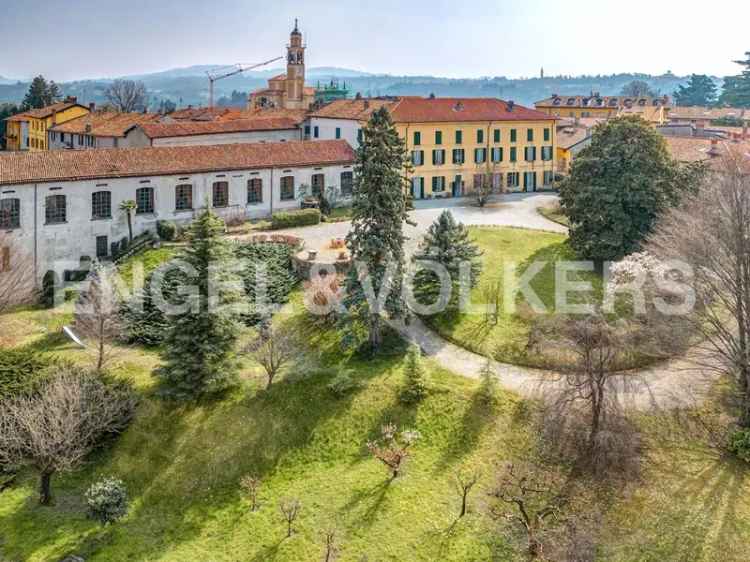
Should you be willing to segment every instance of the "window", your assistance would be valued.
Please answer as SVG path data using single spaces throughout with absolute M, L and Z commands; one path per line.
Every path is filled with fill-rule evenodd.
M 363 131 L 360 127 L 357 132 L 357 139 L 359 143 L 362 143 L 363 141 Z
M 434 149 L 432 155 L 432 161 L 433 165 L 441 165 L 445 163 L 445 149 Z
M 294 195 L 295 184 L 293 176 L 283 176 L 280 181 L 281 183 L 281 191 L 280 196 L 281 200 L 290 200 L 294 199 L 295 193 Z
M 311 133 L 311 126 L 309 125 L 305 125 L 304 129 L 304 133 L 305 137 L 309 138 Z
M 337 139 L 341 139 L 341 128 L 339 127 L 338 126 L 335 130 L 335 138 Z
M 510 142 L 514 143 L 515 142 L 517 141 L 517 130 L 515 129 L 511 129 L 510 132 Z
M 435 144 L 437 145 L 441 145 L 442 143 L 442 132 L 440 131 L 436 131 L 435 134 Z
M 256 178 L 248 180 L 247 185 L 247 204 L 255 204 L 262 203 L 263 198 L 262 187 L 262 180 L 259 178 Z
M 14 229 L 20 227 L 20 199 L 16 198 L 10 198 L 1 200 L 0 201 L 0 229 Z
M 414 140 L 413 144 L 416 146 L 420 146 L 421 144 L 421 132 L 414 132 L 413 139 Z
M 500 173 L 493 173 L 491 179 L 492 184 L 492 189 L 494 190 L 498 190 L 502 188 L 502 174 Z
M 499 129 L 495 129 L 494 132 L 494 137 L 493 139 L 495 143 L 497 143 L 501 142 L 501 130 Z
M 545 128 L 544 130 L 543 137 L 545 142 L 549 142 L 550 140 L 551 132 L 549 128 Z
M 511 172 L 507 174 L 507 186 L 510 187 L 518 187 L 519 185 L 519 173 L 517 172 Z
M 487 156 L 487 149 L 485 148 L 479 148 L 475 149 L 475 163 L 480 164 L 486 162 Z
M 534 130 L 532 129 L 527 129 L 527 141 L 529 142 L 533 142 L 534 140 Z
M 536 160 L 536 147 L 531 146 L 533 147 L 525 147 L 525 161 L 530 162 L 532 162 Z
M 535 191 L 536 187 L 536 172 L 524 172 L 524 189 L 527 191 Z
M 413 198 L 424 198 L 424 177 L 413 177 L 411 181 L 411 194 Z
M 509 158 L 510 162 L 516 162 L 517 160 L 517 148 L 515 147 L 511 147 L 510 149 L 510 153 Z
M 312 187 L 312 195 L 320 197 L 324 194 L 325 186 L 325 178 L 324 174 L 313 174 L 311 179 Z
M 412 151 L 412 164 L 415 166 L 419 166 L 423 165 L 424 161 L 424 151 L 420 150 L 414 150 L 416 151 Z
M 341 192 L 342 196 L 348 197 L 352 195 L 353 191 L 353 172 L 349 171 L 347 172 L 342 172 L 340 178 Z
M 457 130 L 456 132 L 455 130 L 455 144 L 462 144 L 462 132 L 461 130 Z
M 473 182 L 474 190 L 477 191 L 483 188 L 485 180 L 485 174 L 475 174 L 473 177 Z
M 99 219 L 107 219 L 111 218 L 111 192 L 107 191 L 100 191 L 92 194 L 92 219 L 96 220 Z
M 108 254 L 108 236 L 96 236 L 96 258 L 106 258 Z
M 432 177 L 432 192 L 441 192 L 445 191 L 445 177 L 439 176 L 441 177 Z
M 212 193 L 212 207 L 227 207 L 229 203 L 229 183 L 225 181 L 213 182 Z
M 554 180 L 554 175 L 552 171 L 544 171 L 543 174 L 543 185 L 546 187 L 551 186 Z
M 503 148 L 501 147 L 493 147 L 492 150 L 491 154 L 492 162 L 495 163 L 502 162 L 503 160 Z
M 543 146 L 541 152 L 541 156 L 543 161 L 551 161 L 553 158 L 552 146 Z
M 453 164 L 463 164 L 465 161 L 465 156 L 464 149 L 453 149 L 452 154 L 452 160 Z
M 60 140 L 63 144 L 65 141 L 65 133 L 60 133 Z
M 480 144 L 484 143 L 484 130 L 480 129 L 478 130 L 477 131 L 477 143 Z
M 154 212 L 154 189 L 150 187 L 136 189 L 136 214 L 149 214 Z
M 319 138 L 319 127 L 317 126 L 315 126 L 313 130 L 314 131 L 313 134 L 314 138 Z
M 175 208 L 178 211 L 192 210 L 193 206 L 192 195 L 192 185 L 186 184 L 177 185 L 175 189 L 175 199 L 176 203 Z
M 47 224 L 57 224 L 66 222 L 66 195 L 53 195 L 46 197 L 45 220 Z

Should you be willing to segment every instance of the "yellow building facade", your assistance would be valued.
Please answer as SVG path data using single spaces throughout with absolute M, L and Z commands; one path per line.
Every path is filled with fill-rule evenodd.
M 554 175 L 556 164 L 555 120 L 533 110 L 491 99 L 445 99 L 403 98 L 391 111 L 398 133 L 405 141 L 413 164 L 409 174 L 412 196 L 416 199 L 450 197 L 457 197 L 474 193 L 478 187 L 489 183 L 495 190 L 509 192 L 529 192 L 554 188 Z
M 87 115 L 90 111 L 88 107 L 78 104 L 75 98 L 68 98 L 67 100 L 39 109 L 31 110 L 12 117 L 6 120 L 6 145 L 9 150 L 45 151 L 49 149 L 48 132 L 51 127 Z

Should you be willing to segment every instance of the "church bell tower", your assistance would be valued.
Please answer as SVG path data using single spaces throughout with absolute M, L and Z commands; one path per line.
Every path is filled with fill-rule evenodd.
M 295 18 L 295 26 L 290 36 L 290 43 L 287 48 L 287 65 L 286 88 L 286 104 L 288 108 L 303 108 L 304 89 L 305 79 L 305 47 L 303 44 L 302 35 L 298 28 L 298 22 Z

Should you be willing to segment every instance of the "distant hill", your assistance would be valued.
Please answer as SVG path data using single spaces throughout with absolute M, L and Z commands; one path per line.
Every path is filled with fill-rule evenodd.
M 0 76 L 0 85 L 10 85 L 14 84 L 18 81 L 16 80 L 10 79 L 3 76 Z
M 687 77 L 676 76 L 670 73 L 657 76 L 635 73 L 588 76 L 556 76 L 552 77 L 511 79 L 502 76 L 479 78 L 453 79 L 430 76 L 398 76 L 369 73 L 352 69 L 333 67 L 314 67 L 307 70 L 307 83 L 314 86 L 335 79 L 345 82 L 351 94 L 360 93 L 366 96 L 429 95 L 452 97 L 496 97 L 513 100 L 522 105 L 532 106 L 534 102 L 556 94 L 562 95 L 598 92 L 602 95 L 618 95 L 623 86 L 633 80 L 643 80 L 659 93 L 671 95 L 678 86 L 687 82 Z M 198 65 L 124 77 L 144 81 L 150 95 L 149 107 L 157 107 L 162 100 L 170 100 L 179 106 L 206 105 L 208 100 L 208 81 L 205 74 L 207 70 L 222 68 L 222 65 Z M 256 71 L 249 71 L 216 83 L 216 98 L 230 98 L 233 91 L 245 93 L 265 85 L 268 78 L 284 72 L 283 66 Z M 100 104 L 105 101 L 104 93 L 112 78 L 76 81 L 61 84 L 64 95 L 76 95 L 82 103 L 95 102 Z M 0 102 L 21 102 L 29 84 L 18 84 L 14 81 L 0 78 Z M 235 93 L 235 100 L 242 98 Z M 715 78 L 720 87 L 721 81 Z

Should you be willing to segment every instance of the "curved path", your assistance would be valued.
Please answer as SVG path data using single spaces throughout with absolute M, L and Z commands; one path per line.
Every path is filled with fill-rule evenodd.
M 423 234 L 444 209 L 450 209 L 458 221 L 470 226 L 506 226 L 567 233 L 566 227 L 545 218 L 538 212 L 538 208 L 556 202 L 556 194 L 505 194 L 481 210 L 469 199 L 417 201 L 409 217 L 417 224 L 405 226 L 405 234 L 408 238 L 407 254 L 413 253 Z M 625 406 L 641 410 L 650 410 L 692 403 L 699 399 L 716 375 L 695 369 L 695 362 L 686 357 L 658 364 L 642 370 L 623 373 L 613 381 L 613 389 L 618 392 Z M 447 341 L 415 317 L 407 327 L 402 323 L 394 323 L 394 327 L 408 340 L 420 346 L 424 353 L 441 366 L 455 373 L 477 379 L 486 362 L 486 358 Z M 559 374 L 492 361 L 492 367 L 503 387 L 527 397 L 538 397 L 553 386 L 565 384 Z M 347 222 L 323 223 L 316 226 L 283 230 L 273 232 L 298 236 L 309 242 L 309 246 L 318 246 L 333 238 L 345 237 L 351 224 Z

